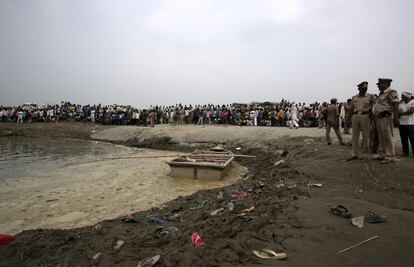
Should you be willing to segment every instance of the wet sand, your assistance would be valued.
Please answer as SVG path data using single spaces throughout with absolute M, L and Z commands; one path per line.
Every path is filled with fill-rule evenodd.
M 15 234 L 23 230 L 42 228 L 57 228 L 62 229 L 79 227 L 96 224 L 100 221 L 151 208 L 180 196 L 186 196 L 202 189 L 222 187 L 231 184 L 245 175 L 248 169 L 236 163 L 228 174 L 223 180 L 215 181 L 204 181 L 192 179 L 178 179 L 170 176 L 170 167 L 164 162 L 172 158 L 147 158 L 142 159 L 107 160 L 64 167 L 51 173 L 44 173 L 41 178 L 24 177 L 9 179 L 0 183 L 0 215 L 0 232 Z M 138 151 L 140 156 L 177 154 L 177 153 L 146 149 L 142 149 Z

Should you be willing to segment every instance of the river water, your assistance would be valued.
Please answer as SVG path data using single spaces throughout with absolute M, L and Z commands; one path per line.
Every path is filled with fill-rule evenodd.
M 101 142 L 67 139 L 12 137 L 1 137 L 0 142 L 0 210 L 0 233 L 17 233 L 25 229 L 44 228 L 68 228 L 92 225 L 106 219 L 111 219 L 132 212 L 140 211 L 159 206 L 168 201 L 180 196 L 188 195 L 203 189 L 222 187 L 234 182 L 245 174 L 247 170 L 236 163 L 225 179 L 217 181 L 210 180 L 178 179 L 170 176 L 171 170 L 165 161 L 172 158 L 154 158 L 115 160 L 103 160 L 107 156 L 134 155 L 169 155 L 178 153 L 174 152 L 132 148 Z
M 8 138 L 0 138 L 0 180 L 11 178 L 33 177 L 42 178 L 46 174 L 62 168 L 79 164 L 95 162 L 101 159 L 109 154 L 114 155 L 123 155 L 140 152 L 140 149 L 114 145 L 109 143 L 83 140 L 74 139 L 44 138 L 16 137 Z

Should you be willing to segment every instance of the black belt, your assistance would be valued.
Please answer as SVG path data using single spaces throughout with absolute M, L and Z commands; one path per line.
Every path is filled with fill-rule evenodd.
M 357 115 L 365 114 L 369 114 L 369 111 L 364 111 L 366 112 L 353 112 L 353 114 L 359 114 Z

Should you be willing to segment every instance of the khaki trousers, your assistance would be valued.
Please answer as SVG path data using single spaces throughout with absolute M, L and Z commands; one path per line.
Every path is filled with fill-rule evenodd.
M 377 118 L 376 121 L 377 128 L 379 140 L 379 155 L 391 159 L 395 159 L 395 149 L 394 145 L 392 141 L 393 132 L 392 126 L 393 128 L 392 116 L 386 116 L 388 117 L 381 118 Z
M 327 122 L 326 127 L 326 140 L 327 144 L 331 144 L 330 132 L 331 128 L 331 126 L 334 130 L 338 139 L 341 144 L 343 143 L 342 136 L 340 132 L 339 126 L 334 124 L 334 123 Z
M 349 134 L 350 129 L 352 126 L 352 117 L 354 116 L 348 116 L 345 118 L 344 127 L 344 134 Z
M 368 153 L 369 151 L 369 138 L 370 122 L 369 115 L 367 114 L 354 114 L 352 118 L 352 150 L 351 154 L 353 157 L 357 157 L 359 153 L 359 141 L 360 131 L 362 134 L 362 152 L 364 153 Z

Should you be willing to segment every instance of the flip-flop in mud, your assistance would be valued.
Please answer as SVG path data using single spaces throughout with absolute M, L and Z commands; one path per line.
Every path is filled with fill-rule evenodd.
M 174 227 L 158 227 L 156 230 L 156 236 L 159 238 L 166 236 L 168 236 L 168 235 L 177 231 L 178 231 L 178 228 Z
M 204 208 L 205 204 L 206 204 L 207 200 L 203 200 L 205 201 L 199 202 L 193 207 L 189 209 L 191 210 L 195 210 Z
M 159 261 L 160 257 L 160 255 L 158 255 L 148 258 L 146 258 L 138 263 L 137 267 L 149 267 L 153 266 Z
M 248 213 L 254 210 L 255 207 L 253 205 L 252 207 L 242 210 L 241 213 Z
M 331 212 L 332 214 L 340 216 L 344 218 L 352 218 L 352 213 L 348 211 L 348 209 L 341 205 L 339 205 L 335 208 L 331 208 Z
M 173 210 L 172 211 L 171 213 L 175 214 L 173 213 L 178 213 L 182 211 L 183 210 L 185 209 L 183 207 L 179 207 L 177 208 Z
M 181 216 L 181 214 L 179 213 L 169 216 L 167 216 L 166 219 L 168 221 L 172 221 L 177 222 L 178 220 L 178 222 L 182 221 Z
M 132 214 L 127 214 L 125 215 L 121 218 L 122 222 L 135 223 L 139 222 L 134 218 Z
M 155 223 L 164 224 L 165 222 L 164 220 L 159 217 L 155 216 L 149 216 L 148 219 L 153 222 Z
M 211 214 L 209 215 L 214 216 L 224 211 L 224 208 L 221 208 L 214 210 L 209 213 Z
M 374 223 L 387 222 L 389 218 L 381 216 L 374 213 L 370 211 L 367 211 L 364 216 L 365 216 L 365 220 L 369 223 Z
M 259 251 L 253 250 L 253 254 L 257 257 L 263 259 L 275 259 L 282 260 L 287 258 L 287 254 L 283 252 L 281 253 L 277 253 L 269 249 L 263 249 Z
M 195 231 L 192 235 L 191 240 L 192 238 L 192 244 L 196 247 L 200 247 L 205 245 L 205 244 L 200 235 L 196 232 Z

